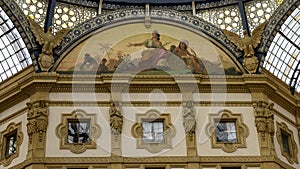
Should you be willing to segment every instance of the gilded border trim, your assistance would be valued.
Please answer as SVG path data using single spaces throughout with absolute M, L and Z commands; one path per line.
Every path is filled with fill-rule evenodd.
M 282 123 L 276 122 L 277 126 L 277 130 L 276 135 L 278 143 L 279 143 L 282 156 L 283 156 L 287 159 L 290 164 L 294 164 L 294 163 L 298 164 L 298 148 L 294 138 L 293 132 L 289 129 L 285 123 L 283 121 Z M 285 151 L 284 151 L 281 134 L 283 130 L 285 132 L 290 135 L 289 136 L 290 139 L 288 141 L 290 152 L 290 154 L 289 154 Z
M 22 125 L 22 123 L 21 122 L 17 124 L 13 122 L 14 123 L 10 123 L 7 127 L 6 130 L 1 132 L 0 135 L 0 144 L 1 156 L 0 161 L 3 165 L 5 167 L 9 165 L 13 160 L 14 159 L 18 157 L 20 153 L 20 147 L 23 141 L 23 132 L 21 131 Z M 6 144 L 7 144 L 5 139 L 7 135 L 15 131 L 16 131 L 17 131 L 16 149 L 16 151 L 14 154 L 10 155 L 7 157 L 5 157 L 6 148 Z
M 211 140 L 211 147 L 214 148 L 219 148 L 223 150 L 225 152 L 230 153 L 234 152 L 239 148 L 246 148 L 246 139 L 249 135 L 249 130 L 247 126 L 243 123 L 242 114 L 234 114 L 230 111 L 225 109 L 220 111 L 216 114 L 209 114 L 210 122 L 206 127 L 206 131 Z M 217 142 L 216 133 L 215 123 L 216 119 L 218 121 L 226 120 L 225 121 L 231 120 L 235 121 L 236 125 L 236 129 L 238 142 L 236 143 L 223 143 Z
M 56 128 L 56 134 L 57 136 L 60 140 L 60 149 L 68 149 L 72 152 L 78 154 L 85 152 L 88 149 L 96 149 L 97 147 L 96 140 L 100 137 L 101 133 L 101 129 L 99 125 L 97 124 L 96 123 L 96 114 L 88 114 L 84 111 L 79 109 L 75 110 L 69 114 L 62 114 L 61 117 L 61 122 Z M 67 132 L 68 134 L 68 120 L 70 120 L 71 119 L 79 119 L 77 120 L 84 119 L 84 120 L 89 119 L 90 121 L 90 133 L 89 138 L 90 136 L 90 142 L 88 143 L 68 143 Z
M 157 153 L 163 150 L 164 149 L 168 149 L 172 148 L 172 139 L 175 137 L 176 133 L 175 127 L 171 122 L 170 114 L 162 114 L 156 110 L 150 110 L 144 114 L 136 114 L 136 122 L 132 127 L 131 131 L 134 138 L 136 138 L 136 144 L 138 149 L 145 149 L 150 152 L 153 153 Z M 147 119 L 154 120 L 162 120 L 164 124 L 164 142 L 162 143 L 143 143 L 142 136 L 142 122 L 144 119 L 149 120 Z

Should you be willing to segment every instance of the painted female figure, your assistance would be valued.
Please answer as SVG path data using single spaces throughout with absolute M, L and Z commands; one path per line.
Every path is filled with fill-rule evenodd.
M 185 60 L 186 64 L 187 64 L 188 68 L 197 73 L 200 73 L 201 71 L 199 67 L 199 63 L 195 54 L 190 53 L 187 49 L 189 44 L 188 41 L 184 40 L 182 40 L 178 43 L 180 44 L 174 49 L 173 53 Z
M 130 43 L 127 45 L 128 47 L 137 46 L 144 46 L 148 49 L 144 50 L 143 49 L 141 61 L 139 62 L 138 66 L 140 69 L 144 69 L 155 68 L 160 59 L 168 57 L 168 54 L 166 50 L 162 44 L 160 40 L 160 35 L 158 31 L 156 30 L 155 29 L 152 33 L 152 37 L 151 38 L 139 43 Z

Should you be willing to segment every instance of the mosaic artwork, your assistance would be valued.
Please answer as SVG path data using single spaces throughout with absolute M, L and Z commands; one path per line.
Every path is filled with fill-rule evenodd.
M 121 73 L 125 72 L 130 73 L 144 72 L 159 73 L 165 72 L 172 73 L 187 73 L 210 74 L 226 74 L 237 75 L 242 73 L 231 58 L 222 50 L 212 42 L 201 35 L 186 30 L 181 28 L 169 25 L 155 24 L 149 29 L 145 28 L 143 24 L 127 24 L 95 33 L 87 39 L 79 44 L 68 53 L 60 62 L 56 69 L 59 72 L 86 72 L 109 73 L 117 72 Z

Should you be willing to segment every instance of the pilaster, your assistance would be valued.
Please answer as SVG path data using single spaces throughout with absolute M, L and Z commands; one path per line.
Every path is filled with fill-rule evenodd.
M 193 107 L 193 103 L 192 101 L 188 101 L 183 103 L 183 109 L 182 113 L 183 119 L 183 125 L 185 130 L 185 134 L 187 151 L 187 156 L 197 156 L 196 137 L 195 135 L 196 127 L 195 109 Z
M 114 156 L 120 156 L 122 155 L 121 148 L 121 136 L 123 125 L 123 116 L 121 108 L 121 103 L 119 102 L 111 102 L 110 104 L 110 108 L 109 112 L 110 116 L 111 137 L 111 146 L 112 144 L 111 155 Z
M 27 124 L 27 132 L 29 137 L 28 148 L 27 159 L 37 157 L 45 157 L 46 145 L 46 134 L 48 125 L 49 103 L 49 93 L 47 92 L 37 92 L 30 97 L 30 102 L 27 103 L 27 107 L 28 111 L 27 116 L 28 123 Z M 34 167 L 37 168 L 39 167 Z
M 253 103 L 255 118 L 255 124 L 257 129 L 258 139 L 260 147 L 260 151 L 262 156 L 277 156 L 276 153 L 274 143 L 274 135 L 275 131 L 274 124 L 274 120 L 273 103 L 269 103 L 262 101 L 257 101 Z

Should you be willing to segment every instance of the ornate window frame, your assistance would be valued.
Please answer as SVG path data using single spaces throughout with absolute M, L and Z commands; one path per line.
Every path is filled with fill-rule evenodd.
M 276 122 L 277 126 L 276 136 L 277 138 L 278 143 L 279 143 L 282 156 L 283 156 L 287 159 L 289 163 L 293 164 L 296 163 L 298 164 L 298 156 L 297 158 L 298 152 L 298 148 L 294 138 L 293 132 L 290 130 L 284 122 L 278 123 L 280 122 Z M 282 140 L 282 132 L 284 132 L 289 135 L 289 136 L 288 145 L 289 143 L 290 154 L 289 154 L 285 151 L 284 150 Z
M 215 114 L 210 114 L 209 117 L 209 123 L 206 127 L 206 131 L 208 136 L 210 137 L 211 143 L 212 148 L 219 148 L 221 149 L 225 152 L 230 153 L 234 152 L 239 148 L 245 148 L 247 147 L 246 143 L 246 139 L 249 135 L 249 129 L 243 122 L 242 114 L 233 114 L 231 111 L 227 110 L 222 110 Z M 234 121 L 236 126 L 236 128 L 237 142 L 217 142 L 215 122 L 217 121 Z
M 96 149 L 97 147 L 96 140 L 100 137 L 101 133 L 101 129 L 99 125 L 97 124 L 96 123 L 96 114 L 88 114 L 84 111 L 79 109 L 75 110 L 69 114 L 62 114 L 61 117 L 61 122 L 56 128 L 56 134 L 57 136 L 60 140 L 60 149 L 68 149 L 72 152 L 78 154 L 85 152 L 88 149 Z M 80 121 L 81 120 L 85 120 L 83 121 L 89 120 L 90 124 L 90 128 L 89 137 L 90 141 L 86 143 L 68 143 L 68 121 L 70 120 L 76 120 Z
M 4 167 L 9 165 L 12 161 L 14 159 L 18 157 L 20 153 L 20 147 L 23 141 L 23 134 L 21 130 L 22 126 L 21 122 L 19 123 L 10 123 L 4 131 L 0 133 L 0 152 L 1 150 L 0 158 L 1 156 L 0 161 L 3 165 Z M 6 137 L 10 135 L 16 132 L 16 152 L 10 155 L 6 156 L 6 143 L 7 145 Z
M 134 138 L 136 138 L 136 144 L 138 149 L 145 149 L 150 152 L 153 153 L 157 153 L 163 150 L 164 149 L 168 149 L 172 148 L 172 140 L 175 136 L 176 135 L 176 131 L 174 126 L 171 122 L 170 114 L 161 114 L 159 111 L 155 110 L 150 110 L 143 114 L 136 114 L 136 122 L 132 127 L 131 131 Z M 164 127 L 164 142 L 162 143 L 144 143 L 143 140 L 143 135 L 142 122 L 145 121 L 163 121 Z

